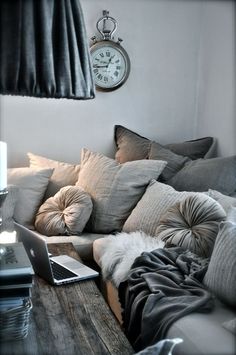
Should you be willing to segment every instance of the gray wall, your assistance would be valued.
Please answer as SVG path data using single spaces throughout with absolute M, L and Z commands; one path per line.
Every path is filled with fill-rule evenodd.
M 28 151 L 55 159 L 71 162 L 79 162 L 81 148 L 86 147 L 113 157 L 114 153 L 113 129 L 115 124 L 121 124 L 143 135 L 163 143 L 180 141 L 210 135 L 217 137 L 219 144 L 219 154 L 224 155 L 235 154 L 235 108 L 234 104 L 235 84 L 235 50 L 233 46 L 235 39 L 233 1 L 141 0 L 81 0 L 89 38 L 96 33 L 96 22 L 103 9 L 108 9 L 118 22 L 118 28 L 115 36 L 123 37 L 123 45 L 129 54 L 132 65 L 130 77 L 123 87 L 114 92 L 106 93 L 97 92 L 96 100 L 82 101 L 43 99 L 1 96 L 1 139 L 7 141 L 9 154 L 8 158 L 9 166 L 21 166 L 29 164 L 26 154 Z

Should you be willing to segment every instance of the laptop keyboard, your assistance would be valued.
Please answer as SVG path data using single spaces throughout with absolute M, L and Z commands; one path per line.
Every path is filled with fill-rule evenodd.
M 78 276 L 78 275 L 65 268 L 58 264 L 52 261 L 51 260 L 51 265 L 54 278 L 58 280 L 61 280 L 69 278 Z

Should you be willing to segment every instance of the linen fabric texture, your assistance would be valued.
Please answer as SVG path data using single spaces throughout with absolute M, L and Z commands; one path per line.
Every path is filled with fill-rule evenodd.
M 208 269 L 204 278 L 203 282 L 207 288 L 217 296 L 220 300 L 233 307 L 236 308 L 236 259 L 235 255 L 236 245 L 236 225 L 228 221 L 221 223 L 219 232 L 218 233 L 212 255 L 210 261 Z
M 92 152 L 87 149 L 83 149 L 81 155 L 81 167 L 78 181 L 76 185 L 81 187 L 92 196 L 93 208 L 91 216 L 86 228 L 91 232 L 102 233 L 110 233 L 116 231 L 121 231 L 123 224 L 145 191 L 146 187 L 152 179 L 157 179 L 166 165 L 166 161 L 144 160 L 129 162 L 122 164 L 101 154 Z
M 35 223 L 35 227 L 40 233 L 48 236 L 59 235 L 76 235 L 82 232 L 90 216 L 93 208 L 91 197 L 81 187 L 75 186 L 67 186 L 60 189 L 56 194 L 45 201 L 40 207 L 36 215 Z
M 7 176 L 9 184 L 16 185 L 19 189 L 18 196 L 14 212 L 14 217 L 15 221 L 26 226 L 31 229 L 35 228 L 34 227 L 34 222 L 36 213 L 38 209 L 42 202 L 43 197 L 47 188 L 49 180 L 53 172 L 53 169 L 38 169 L 26 167 L 21 168 L 14 168 L 8 169 Z
M 219 223 L 226 219 L 226 214 L 222 207 L 213 199 L 203 194 L 197 194 L 192 196 L 189 196 L 172 206 L 161 219 L 156 232 L 159 238 L 164 241 L 166 246 L 181 246 L 183 249 L 188 250 L 202 257 L 210 257 L 213 249 L 219 226 Z
M 0 209 L 0 214 L 2 218 L 1 232 L 2 231 L 6 231 L 10 232 L 14 231 L 14 218 L 13 220 L 15 207 L 18 197 L 19 190 L 17 186 L 13 185 L 8 185 L 7 188 L 8 193 L 7 194 L 5 199 Z
M 71 164 L 55 160 L 49 159 L 45 157 L 33 154 L 34 153 L 27 153 L 29 159 L 30 167 L 33 168 L 52 168 L 53 170 L 52 176 L 50 178 L 46 192 L 44 198 L 44 200 L 55 195 L 62 187 L 71 185 L 75 185 L 78 179 L 78 175 L 80 170 L 80 164 Z

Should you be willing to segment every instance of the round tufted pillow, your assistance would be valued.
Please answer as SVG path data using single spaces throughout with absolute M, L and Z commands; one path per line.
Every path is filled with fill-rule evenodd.
M 90 195 L 78 186 L 67 186 L 60 189 L 54 196 L 47 199 L 40 207 L 36 215 L 35 224 L 35 228 L 41 233 L 48 236 L 57 235 L 69 235 L 78 234 L 82 232 L 91 214 L 93 205 Z
M 172 206 L 164 215 L 161 219 L 156 231 L 156 234 L 165 242 L 167 246 L 173 245 L 180 246 L 191 251 L 200 256 L 204 257 L 208 257 L 211 255 L 216 237 L 218 232 L 219 223 L 226 218 L 225 212 L 219 204 L 211 198 L 203 194 L 199 193 L 191 195 Z

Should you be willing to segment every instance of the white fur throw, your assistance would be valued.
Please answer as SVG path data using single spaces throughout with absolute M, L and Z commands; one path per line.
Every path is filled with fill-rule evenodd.
M 142 252 L 146 252 L 154 250 L 158 248 L 163 248 L 165 243 L 157 238 L 149 236 L 142 232 L 137 231 L 137 232 L 128 233 L 122 232 L 115 235 L 111 235 L 107 237 L 107 241 L 108 241 L 106 249 L 100 260 L 101 262 L 101 266 L 104 279 L 111 280 L 116 287 L 118 287 L 120 283 L 125 280 L 132 265 L 136 257 L 140 256 Z

